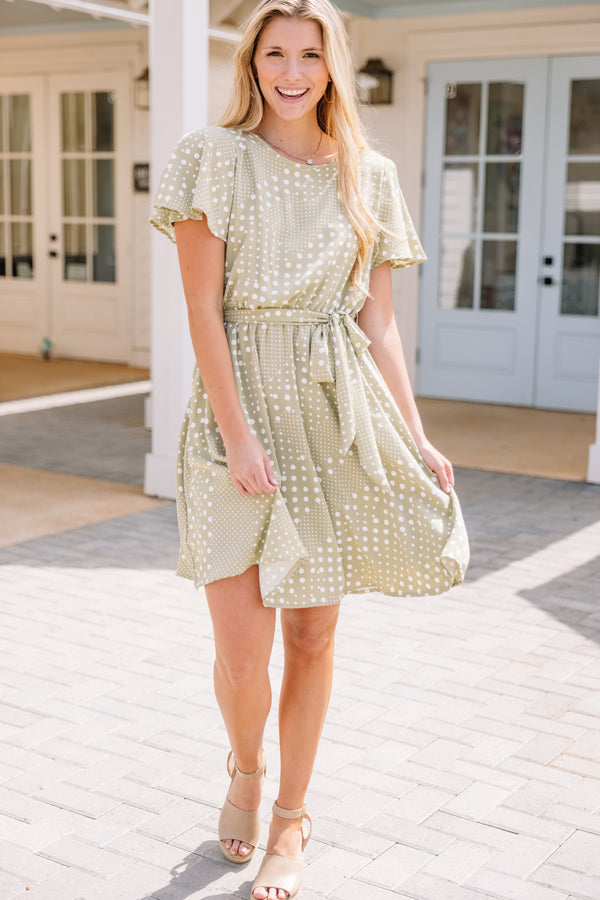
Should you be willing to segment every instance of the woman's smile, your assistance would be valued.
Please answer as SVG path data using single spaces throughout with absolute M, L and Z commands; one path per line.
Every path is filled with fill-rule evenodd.
M 279 94 L 284 98 L 290 100 L 296 100 L 305 96 L 309 89 L 308 88 L 296 89 L 286 89 L 281 87 L 275 88 Z

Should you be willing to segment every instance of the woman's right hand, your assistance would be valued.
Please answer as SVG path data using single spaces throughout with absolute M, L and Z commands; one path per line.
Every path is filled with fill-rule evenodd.
M 247 433 L 227 442 L 225 447 L 228 469 L 236 489 L 241 494 L 247 494 L 274 493 L 277 487 L 277 482 L 270 459 L 263 446 L 258 439 L 251 434 Z

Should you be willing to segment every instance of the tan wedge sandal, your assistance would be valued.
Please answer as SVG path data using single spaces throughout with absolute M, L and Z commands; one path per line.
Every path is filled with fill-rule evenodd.
M 286 891 L 289 898 L 296 896 L 301 889 L 303 877 L 303 861 L 299 861 L 273 854 L 265 854 L 252 888 L 251 895 L 251 900 L 255 900 L 253 891 L 260 886 L 267 890 L 270 888 Z M 306 806 L 296 810 L 284 809 L 273 803 L 273 812 L 280 817 L 287 819 L 299 819 L 306 820 L 309 826 L 308 834 L 302 833 L 302 853 L 304 851 L 312 832 L 312 822 L 310 817 L 306 812 Z
M 248 811 L 235 806 L 227 796 L 219 818 L 218 831 L 221 850 L 226 859 L 233 863 L 238 864 L 246 863 L 252 858 L 260 837 L 260 814 L 259 809 Z M 231 778 L 230 789 L 234 778 L 248 779 L 253 780 L 266 774 L 266 760 L 263 750 L 263 758 L 260 766 L 255 772 L 249 773 L 242 772 L 237 766 L 232 750 L 227 758 L 227 771 Z M 232 854 L 224 844 L 227 839 L 236 840 L 251 845 L 252 849 L 247 855 Z

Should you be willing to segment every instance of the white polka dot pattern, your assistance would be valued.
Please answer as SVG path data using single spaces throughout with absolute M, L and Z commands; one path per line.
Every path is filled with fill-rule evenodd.
M 347 594 L 376 591 L 395 596 L 438 595 L 463 579 L 468 560 L 468 541 L 457 497 L 444 494 L 422 459 L 378 370 L 366 348 L 368 341 L 353 320 L 362 303 L 349 282 L 358 243 L 337 196 L 337 162 L 316 166 L 288 161 L 255 135 L 219 128 L 208 128 L 182 137 L 166 167 L 156 196 L 152 223 L 173 239 L 173 222 L 206 216 L 210 230 L 226 242 L 224 318 L 238 392 L 246 420 L 269 454 L 279 483 L 275 495 L 239 496 L 228 473 L 221 436 L 197 369 L 180 439 L 177 492 L 181 545 L 178 573 L 200 585 L 242 572 L 257 563 L 265 606 L 300 607 L 338 603 Z M 361 173 L 365 194 L 383 227 L 371 252 L 371 267 L 389 259 L 394 267 L 410 265 L 425 258 L 404 203 L 393 164 L 371 150 L 363 156 Z

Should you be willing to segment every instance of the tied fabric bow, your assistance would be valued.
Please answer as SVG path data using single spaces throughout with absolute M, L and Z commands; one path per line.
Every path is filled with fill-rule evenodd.
M 389 484 L 377 445 L 371 414 L 358 361 L 368 346 L 370 341 L 357 325 L 352 315 L 341 310 L 330 313 L 319 313 L 299 308 L 265 308 L 249 309 L 228 307 L 224 311 L 224 321 L 228 323 L 265 323 L 292 326 L 312 326 L 309 360 L 309 372 L 312 383 L 334 384 L 335 388 L 341 435 L 341 453 L 345 458 L 354 443 L 361 464 L 372 482 L 385 490 L 389 490 Z

